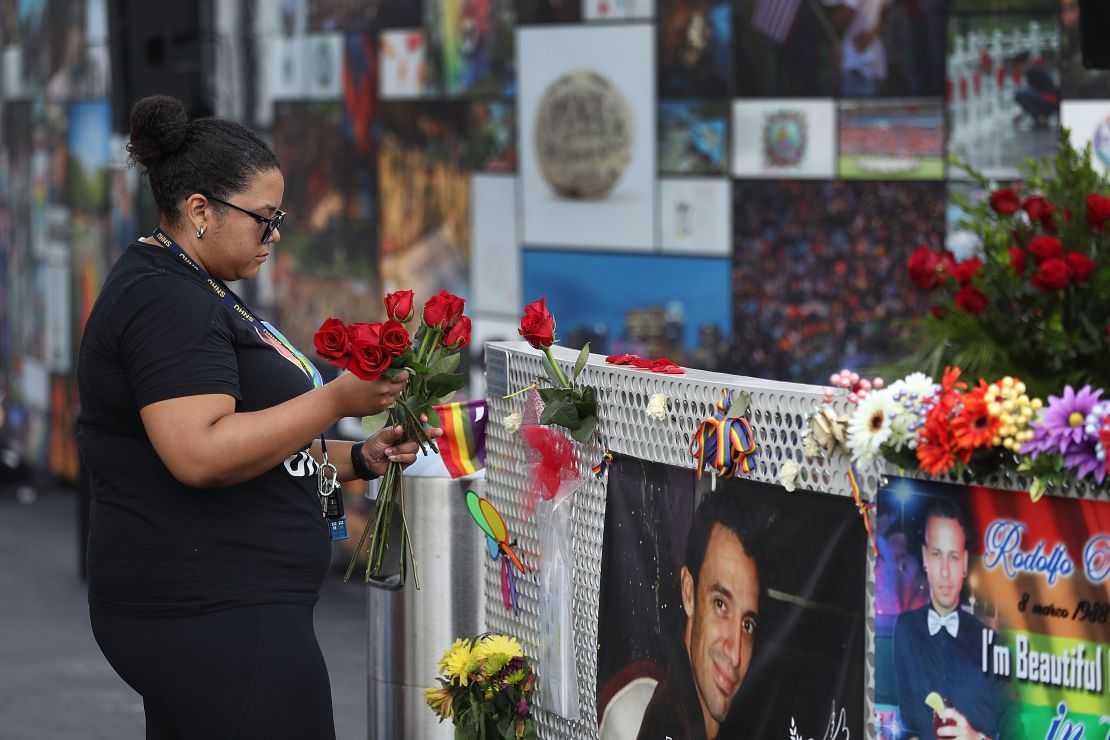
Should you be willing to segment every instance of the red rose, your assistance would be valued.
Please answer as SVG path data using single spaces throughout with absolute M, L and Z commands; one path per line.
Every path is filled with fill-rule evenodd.
M 930 307 L 930 312 L 933 317 L 937 319 L 944 319 L 946 315 L 946 311 L 944 307 L 938 305 L 934 305 Z
M 1048 259 L 1062 257 L 1064 252 L 1062 243 L 1060 239 L 1054 236 L 1043 235 L 1034 238 L 1028 243 L 1028 248 L 1038 263 L 1042 263 Z
M 463 314 L 465 300 L 446 291 L 442 290 L 426 302 L 423 311 L 423 323 L 430 328 L 437 329 L 450 329 Z
M 1090 227 L 1094 230 L 1101 230 L 1110 218 L 1110 198 L 1097 194 L 1093 193 L 1088 195 L 1087 200 L 1087 220 Z
M 470 343 L 471 337 L 471 319 L 463 314 L 451 329 L 448 330 L 441 340 L 441 346 L 450 350 L 458 350 Z
M 1020 201 L 1016 192 L 1010 188 L 1005 188 L 994 191 L 990 196 L 989 200 L 991 208 L 1001 215 L 1012 215 L 1020 208 Z
M 1068 252 L 1065 256 L 1065 260 L 1069 268 L 1072 282 L 1075 283 L 1086 281 L 1094 271 L 1096 267 L 1096 263 L 1086 255 L 1079 252 Z
M 382 324 L 380 335 L 380 344 L 388 350 L 392 357 L 398 357 L 403 354 L 411 345 L 411 338 L 408 332 L 402 323 L 397 320 L 388 320 Z
M 345 324 L 341 320 L 334 318 L 327 318 L 314 335 L 314 342 L 317 354 L 331 363 L 341 368 L 346 368 L 350 360 L 351 344 Z
M 390 293 L 385 296 L 384 303 L 388 318 L 399 322 L 406 323 L 411 320 L 414 314 L 414 294 L 412 290 L 403 290 Z
M 989 301 L 986 295 L 972 285 L 964 285 L 955 295 L 955 302 L 958 307 L 964 311 L 971 314 L 978 314 L 983 312 L 989 305 Z
M 932 290 L 939 286 L 942 280 L 941 273 L 943 266 L 942 260 L 943 254 L 932 250 L 928 245 L 922 244 L 916 248 L 909 258 L 907 264 L 911 280 L 920 290 Z
M 359 322 L 350 324 L 347 328 L 348 337 L 352 345 L 357 342 L 373 344 L 379 344 L 382 325 L 379 323 L 372 323 Z
M 947 274 L 954 278 L 959 284 L 964 285 L 968 284 L 977 274 L 982 264 L 981 258 L 975 257 L 959 263 L 953 264 L 947 267 Z
M 1036 221 L 1040 219 L 1045 210 L 1046 205 L 1054 211 L 1054 207 L 1042 196 L 1036 195 L 1026 198 L 1021 207 L 1028 215 L 1031 221 Z
M 1024 250 L 1019 247 L 1010 247 L 1008 251 L 1010 259 L 1010 264 L 1015 274 L 1020 277 L 1024 275 L 1026 267 L 1026 254 Z
M 1046 292 L 1052 290 L 1058 290 L 1067 287 L 1070 277 L 1068 265 L 1064 259 L 1056 258 L 1050 258 L 1041 263 L 1037 271 L 1031 278 L 1032 285 L 1039 290 Z
M 379 342 L 382 328 L 380 324 L 371 324 L 362 323 L 350 325 L 349 329 L 352 340 L 352 357 L 347 369 L 360 378 L 366 380 L 373 380 L 379 377 L 389 366 L 393 358 L 388 349 Z
M 1031 221 L 1035 223 L 1039 221 L 1043 229 L 1047 232 L 1054 233 L 1057 229 L 1055 220 L 1053 216 L 1056 210 L 1055 205 L 1048 201 L 1041 195 L 1028 197 L 1023 204 L 1022 207 L 1028 215 Z
M 525 309 L 525 313 L 522 318 L 518 333 L 536 349 L 550 346 L 554 343 L 556 324 L 555 320 L 546 307 L 546 298 L 542 298 L 529 304 Z

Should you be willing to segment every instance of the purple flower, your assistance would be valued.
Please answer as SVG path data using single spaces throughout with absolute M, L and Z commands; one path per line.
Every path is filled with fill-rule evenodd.
M 1097 481 L 1101 484 L 1106 476 L 1106 469 L 1097 458 L 1097 436 L 1087 435 L 1085 421 L 1099 401 L 1103 390 L 1085 386 L 1076 394 L 1070 385 L 1065 387 L 1063 397 L 1050 396 L 1048 405 L 1042 417 L 1031 425 L 1034 433 L 1033 439 L 1023 445 L 1022 452 L 1036 457 L 1043 453 L 1061 454 L 1065 466 L 1075 470 L 1080 479 L 1093 472 Z
M 518 702 L 516 708 L 516 713 L 521 717 L 527 717 L 528 713 L 528 705 L 526 699 L 522 696 Z

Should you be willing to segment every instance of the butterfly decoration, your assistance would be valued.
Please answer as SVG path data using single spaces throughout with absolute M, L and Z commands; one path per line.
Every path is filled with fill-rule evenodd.
M 522 574 L 526 573 L 524 566 L 513 549 L 514 542 L 509 542 L 506 524 L 503 518 L 493 504 L 473 491 L 467 491 L 466 498 L 467 507 L 473 519 L 486 534 L 486 543 L 491 559 L 496 560 L 501 559 L 501 582 L 503 602 L 506 608 L 519 612 L 520 608 L 516 585 L 516 577 L 513 566 Z

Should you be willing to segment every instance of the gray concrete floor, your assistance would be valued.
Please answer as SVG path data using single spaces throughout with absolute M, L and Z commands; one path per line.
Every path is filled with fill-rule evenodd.
M 112 670 L 94 642 L 89 623 L 85 586 L 78 574 L 77 493 L 67 489 L 40 488 L 33 503 L 20 503 L 12 486 L 0 486 L 0 740 L 143 740 L 144 724 L 141 699 Z M 344 584 L 339 573 L 333 572 L 326 582 L 316 612 L 316 629 L 330 673 L 338 740 L 363 740 L 367 739 L 366 588 L 361 581 Z

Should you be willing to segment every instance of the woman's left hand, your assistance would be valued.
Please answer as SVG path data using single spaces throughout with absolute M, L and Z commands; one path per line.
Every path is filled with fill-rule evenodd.
M 362 448 L 363 459 L 370 471 L 379 476 L 384 475 L 390 462 L 395 462 L 407 467 L 415 461 L 419 446 L 415 440 L 403 440 L 404 427 L 398 425 L 384 428 L 367 439 Z M 429 438 L 434 440 L 444 435 L 441 428 L 425 428 L 425 432 Z M 425 415 L 421 415 L 421 421 L 426 423 L 427 419 Z

